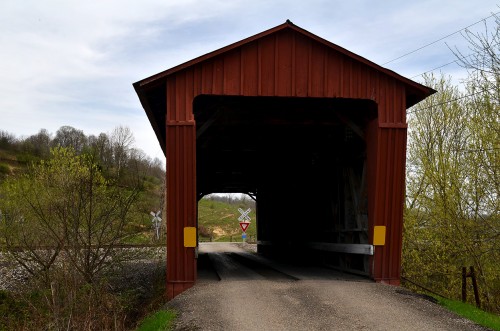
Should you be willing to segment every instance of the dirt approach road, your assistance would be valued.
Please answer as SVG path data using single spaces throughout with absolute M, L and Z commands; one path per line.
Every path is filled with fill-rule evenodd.
M 260 258 L 232 244 L 207 243 L 200 246 L 199 270 L 199 281 L 196 286 L 177 297 L 168 304 L 179 312 L 175 330 L 352 330 L 487 330 L 455 315 L 427 300 L 412 294 L 401 288 L 374 283 L 365 279 L 345 275 L 321 268 L 303 266 L 299 267 L 276 263 Z

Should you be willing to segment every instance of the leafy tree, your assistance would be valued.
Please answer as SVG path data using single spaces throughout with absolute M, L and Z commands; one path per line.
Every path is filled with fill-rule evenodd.
M 500 312 L 500 208 L 500 21 L 499 16 L 495 16 L 495 27 L 489 30 L 486 24 L 484 32 L 476 33 L 467 30 L 463 35 L 470 45 L 467 52 L 457 49 L 453 51 L 461 65 L 470 72 L 465 82 L 465 92 L 460 92 L 446 80 L 426 77 L 424 82 L 440 92 L 419 104 L 409 112 L 409 126 L 407 172 L 407 203 L 405 213 L 405 225 L 403 259 L 404 275 L 451 297 L 458 297 L 461 291 L 460 267 L 472 265 L 477 272 L 480 291 L 484 308 Z
M 133 188 L 119 188 L 103 177 L 93 158 L 88 154 L 77 155 L 73 148 L 57 147 L 51 150 L 52 158 L 31 167 L 27 173 L 19 178 L 8 179 L 4 184 L 1 192 L 2 196 L 0 209 L 5 213 L 1 231 L 8 249 L 15 259 L 32 274 L 41 275 L 46 282 L 50 282 L 52 269 L 58 257 L 64 252 L 64 260 L 89 283 L 93 282 L 97 276 L 112 263 L 118 263 L 129 257 L 124 251 L 112 249 L 127 237 L 126 226 L 131 222 L 130 211 L 138 196 L 138 190 Z
M 482 296 L 487 308 L 492 309 L 498 306 L 500 298 L 500 271 L 496 263 L 500 258 L 499 234 L 500 228 L 498 193 L 498 150 L 494 146 L 498 141 L 498 122 L 486 124 L 485 120 L 492 120 L 492 111 L 496 106 L 491 103 L 487 94 L 483 94 L 482 98 L 468 99 L 445 79 L 426 78 L 426 84 L 440 91 L 414 108 L 409 115 L 409 133 L 407 171 L 407 207 L 405 213 L 405 230 L 403 255 L 405 276 L 452 297 L 457 297 L 461 292 L 461 267 L 473 265 L 478 272 Z
M 25 318 L 19 321 L 13 316 L 9 319 L 14 324 L 6 324 L 9 329 L 120 329 L 124 328 L 126 311 L 133 308 L 129 299 L 136 294 L 127 294 L 127 299 L 119 298 L 113 279 L 117 275 L 113 272 L 125 261 L 144 257 L 147 252 L 143 250 L 119 249 L 116 244 L 149 241 L 152 234 L 149 212 L 161 206 L 161 183 L 165 176 L 160 162 L 151 161 L 142 151 L 127 147 L 122 155 L 120 169 L 118 173 L 112 140 L 105 132 L 97 136 L 86 137 L 82 131 L 69 127 L 61 127 L 53 141 L 46 129 L 24 140 L 5 133 L 2 137 L 8 144 L 2 152 L 14 161 L 17 157 L 18 167 L 8 176 L 0 176 L 0 247 L 32 275 L 29 283 L 19 283 L 23 291 L 16 294 L 21 301 L 26 303 Z M 49 152 L 48 145 L 56 147 Z M 3 315 L 0 324 L 5 320 Z

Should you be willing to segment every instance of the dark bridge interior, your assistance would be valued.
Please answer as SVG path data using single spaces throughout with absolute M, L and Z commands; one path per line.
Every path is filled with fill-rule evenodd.
M 371 100 L 332 98 L 299 98 L 224 96 L 206 95 L 195 98 L 193 107 L 196 124 L 197 182 L 198 199 L 213 192 L 247 193 L 257 200 L 257 227 L 260 253 L 294 259 L 304 258 L 317 260 L 322 263 L 368 273 L 368 255 L 345 253 L 343 247 L 332 248 L 332 244 L 368 244 L 368 229 L 366 175 L 366 125 L 377 117 L 377 104 Z

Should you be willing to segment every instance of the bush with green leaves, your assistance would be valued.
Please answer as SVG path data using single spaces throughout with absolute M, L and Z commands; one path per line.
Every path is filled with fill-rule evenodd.
M 68 264 L 89 283 L 93 282 L 97 276 L 113 263 L 118 263 L 130 257 L 128 252 L 114 249 L 113 246 L 120 243 L 129 235 L 125 230 L 128 224 L 132 222 L 130 211 L 138 196 L 138 189 L 119 187 L 104 177 L 92 156 L 88 154 L 77 155 L 72 148 L 57 147 L 51 150 L 51 158 L 32 165 L 26 173 L 20 177 L 7 179 L 2 185 L 0 193 L 2 197 L 0 205 L 3 215 L 0 232 L 12 257 L 30 273 L 35 276 L 40 276 L 49 285 L 51 271 L 60 256 L 64 256 L 64 263 Z
M 0 174 L 9 174 L 10 172 L 10 168 L 7 164 L 1 163 L 0 164 Z

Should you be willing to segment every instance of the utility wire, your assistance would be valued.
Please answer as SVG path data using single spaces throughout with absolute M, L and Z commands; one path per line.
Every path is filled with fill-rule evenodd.
M 496 89 L 494 88 L 489 88 L 491 89 L 480 90 L 474 93 L 467 95 L 448 100 L 443 102 L 432 104 L 430 106 L 423 108 L 417 108 L 407 112 L 407 114 L 410 114 L 415 113 L 419 111 L 426 110 L 431 108 L 449 103 L 456 101 L 474 96 L 480 93 L 482 93 Z
M 409 79 L 412 79 L 418 77 L 444 67 L 454 63 L 457 63 L 458 65 L 458 61 L 463 61 L 466 59 L 470 57 L 478 54 L 478 52 L 476 52 L 465 56 L 461 56 L 461 58 L 459 58 L 453 61 L 437 67 L 433 69 L 429 70 L 425 72 L 414 76 Z M 499 45 L 500 45 L 499 43 L 496 44 L 491 47 L 495 47 Z
M 407 53 L 400 56 L 382 64 L 382 66 L 395 61 L 402 58 L 414 53 L 422 49 L 432 45 L 447 38 L 456 34 L 473 26 L 490 18 L 495 16 L 496 15 L 500 14 L 500 12 L 497 12 L 470 25 L 445 36 L 439 39 L 427 44 Z
M 432 69 L 425 72 L 411 77 L 410 79 L 414 79 L 415 78 L 423 75 L 434 71 L 441 68 L 445 67 L 449 65 L 457 62 L 459 60 L 455 60 L 453 61 L 448 63 Z

